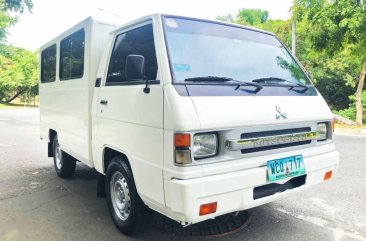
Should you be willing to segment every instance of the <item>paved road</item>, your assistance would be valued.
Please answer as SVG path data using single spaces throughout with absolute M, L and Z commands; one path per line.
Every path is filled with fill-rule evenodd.
M 47 144 L 39 140 L 38 121 L 38 109 L 9 109 L 0 111 L 0 241 L 11 240 L 125 240 L 237 240 L 366 240 L 366 136 L 336 136 L 335 141 L 338 149 L 341 153 L 341 162 L 338 175 L 335 179 L 312 188 L 300 195 L 249 210 L 252 216 L 251 225 L 234 234 L 222 238 L 202 237 L 173 237 L 167 234 L 163 234 L 152 228 L 148 229 L 145 233 L 133 238 L 124 236 L 117 231 L 109 216 L 104 198 L 96 198 L 96 173 L 84 166 L 78 165 L 74 180 L 60 180 L 54 172 L 52 160 L 46 157 Z

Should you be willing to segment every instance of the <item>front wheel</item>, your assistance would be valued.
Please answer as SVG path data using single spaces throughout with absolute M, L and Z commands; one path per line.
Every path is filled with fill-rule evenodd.
M 61 150 L 58 140 L 58 136 L 55 136 L 53 142 L 54 163 L 54 165 L 57 175 L 62 178 L 69 178 L 73 176 L 75 172 L 76 166 L 76 160 L 72 157 L 66 153 Z
M 118 157 L 113 158 L 107 169 L 105 186 L 106 184 L 107 204 L 114 223 L 121 232 L 127 235 L 131 235 L 143 230 L 148 222 L 150 216 L 148 207 L 143 203 L 136 190 L 131 170 L 122 157 L 118 156 Z

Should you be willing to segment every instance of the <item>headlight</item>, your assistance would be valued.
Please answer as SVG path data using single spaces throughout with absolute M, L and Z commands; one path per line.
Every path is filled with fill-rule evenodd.
M 193 150 L 194 158 L 197 159 L 209 157 L 214 156 L 217 154 L 218 142 L 217 134 L 215 133 L 207 133 L 203 134 L 196 134 L 193 139 Z
M 327 139 L 328 137 L 328 124 L 326 123 L 318 123 L 317 128 L 317 140 L 319 141 L 323 141 Z

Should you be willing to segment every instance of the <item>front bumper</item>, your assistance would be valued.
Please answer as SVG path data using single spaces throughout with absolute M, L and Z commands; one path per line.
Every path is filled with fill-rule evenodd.
M 336 150 L 324 154 L 308 157 L 304 157 L 304 161 L 306 173 L 306 179 L 305 184 L 299 187 L 258 199 L 253 199 L 253 188 L 268 184 L 267 177 L 267 167 L 265 166 L 221 174 L 183 180 L 173 178 L 165 183 L 166 203 L 169 210 L 167 214 L 170 218 L 186 223 L 195 223 L 209 219 L 232 212 L 244 210 L 271 202 L 292 193 L 299 192 L 315 184 L 323 182 L 324 174 L 329 171 L 333 171 L 333 177 L 337 170 L 339 162 L 339 154 Z M 200 205 L 213 202 L 217 202 L 217 210 L 215 213 L 203 216 L 199 216 Z M 291 178 L 281 180 L 282 184 Z

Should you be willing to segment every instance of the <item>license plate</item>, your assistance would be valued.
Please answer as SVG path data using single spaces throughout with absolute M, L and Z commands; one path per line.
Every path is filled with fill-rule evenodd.
M 289 177 L 299 176 L 300 175 L 305 174 L 305 169 L 302 155 L 298 155 L 294 156 L 289 157 L 272 160 L 267 162 L 267 166 L 268 180 L 271 181 L 275 181 L 283 179 Z

